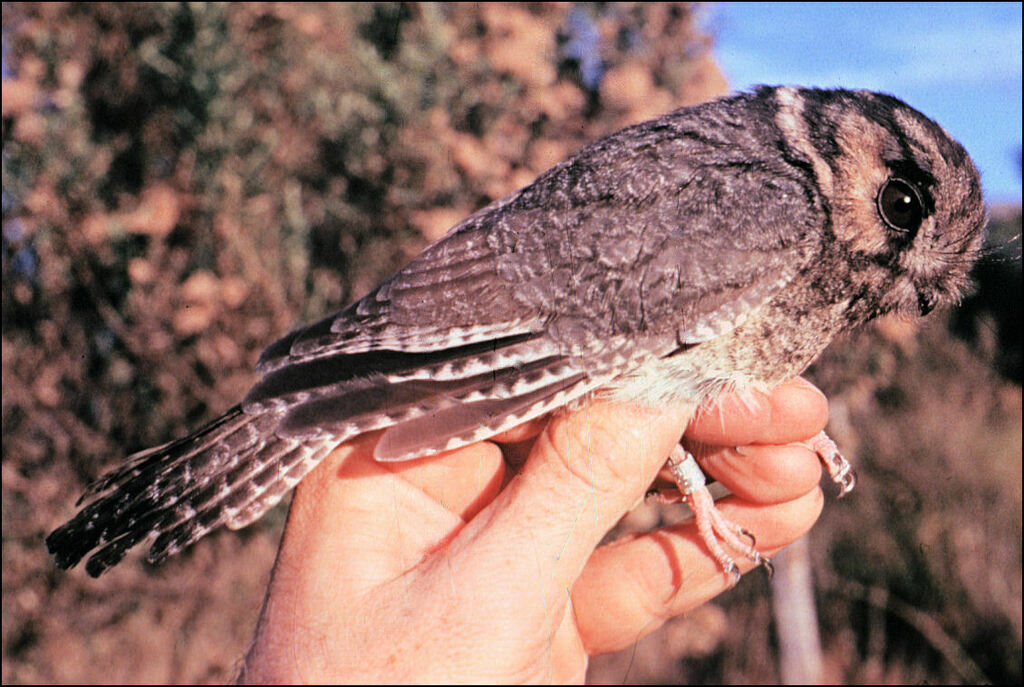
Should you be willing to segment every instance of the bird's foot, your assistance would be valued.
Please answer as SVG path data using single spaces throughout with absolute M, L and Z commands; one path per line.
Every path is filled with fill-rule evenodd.
M 758 566 L 764 566 L 770 576 L 774 569 L 770 560 L 757 551 L 755 538 L 752 534 L 729 520 L 718 510 L 706 485 L 706 479 L 695 458 L 678 443 L 666 463 L 680 491 L 663 491 L 656 494 L 663 503 L 685 501 L 694 513 L 697 529 L 702 540 L 724 571 L 732 577 L 731 582 L 734 586 L 742 576 L 734 559 L 724 548 L 724 544 Z
M 856 474 L 849 462 L 842 456 L 836 444 L 825 432 L 821 431 L 817 436 L 802 444 L 816 453 L 828 472 L 832 480 L 839 488 L 838 498 L 841 498 L 850 492 L 855 487 L 857 479 Z
M 723 544 L 756 565 L 764 566 L 770 576 L 774 569 L 770 560 L 757 551 L 755 538 L 752 534 L 725 518 L 717 508 L 706 484 L 706 478 L 693 455 L 677 444 L 666 463 L 679 489 L 656 491 L 655 495 L 661 503 L 671 503 L 686 502 L 694 513 L 695 520 L 700 537 L 724 571 L 732 576 L 732 583 L 736 584 L 740 578 L 739 569 L 734 559 L 726 550 Z M 847 460 L 842 456 L 835 443 L 823 431 L 802 445 L 815 452 L 828 471 L 833 482 L 838 485 L 840 498 L 849 493 L 856 485 L 856 474 Z

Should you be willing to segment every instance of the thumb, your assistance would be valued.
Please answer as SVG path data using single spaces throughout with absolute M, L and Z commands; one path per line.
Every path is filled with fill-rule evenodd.
M 692 405 L 679 405 L 656 409 L 628 403 L 598 401 L 554 417 L 535 443 L 523 470 L 506 487 L 499 496 L 462 531 L 456 549 L 466 546 L 476 564 L 488 566 L 493 583 L 537 599 L 549 614 L 568 601 L 568 592 L 588 559 L 609 529 L 641 498 L 684 431 L 694 409 Z
M 585 560 L 611 527 L 643 496 L 685 430 L 694 412 L 693 405 L 684 404 L 655 408 L 634 403 L 598 401 L 555 418 L 537 440 L 523 474 L 523 492 L 517 497 L 534 512 L 542 513 L 552 528 L 559 522 L 571 523 L 575 537 Z

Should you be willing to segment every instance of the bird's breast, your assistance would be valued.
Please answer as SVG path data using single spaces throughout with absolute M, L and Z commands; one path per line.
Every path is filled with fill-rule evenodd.
M 685 402 L 699 403 L 724 391 L 767 390 L 800 373 L 810 365 L 839 333 L 848 328 L 847 317 L 848 301 L 835 302 L 820 292 L 790 288 L 759 307 L 740 325 L 720 336 L 693 345 L 682 345 L 670 355 L 646 361 L 609 384 L 608 389 L 614 398 L 657 404 Z

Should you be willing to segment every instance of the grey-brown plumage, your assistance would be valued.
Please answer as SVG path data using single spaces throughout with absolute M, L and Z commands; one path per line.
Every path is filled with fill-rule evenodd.
M 93 501 L 46 540 L 61 567 L 70 567 L 96 548 L 85 568 L 98 576 L 149 534 L 157 535 L 148 557 L 157 562 L 222 524 L 238 529 L 261 516 L 338 444 L 368 430 L 385 429 L 374 455 L 380 460 L 404 460 L 479 441 L 592 392 L 656 403 L 706 400 L 725 389 L 768 388 L 802 371 L 837 334 L 883 313 L 923 314 L 958 297 L 981 245 L 985 220 L 978 173 L 964 149 L 933 122 L 892 96 L 859 91 L 761 87 L 748 93 L 689 108 L 623 130 L 585 148 L 519 192 L 476 212 L 358 303 L 270 345 L 257 366 L 264 376 L 237 407 L 189 437 L 136 455 L 85 492 Z

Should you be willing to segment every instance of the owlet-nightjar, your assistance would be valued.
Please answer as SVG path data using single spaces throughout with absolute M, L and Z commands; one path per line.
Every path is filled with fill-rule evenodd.
M 985 216 L 978 174 L 968 154 L 939 125 L 892 96 L 863 91 L 761 87 L 746 93 L 675 111 L 623 130 L 587 146 L 519 191 L 474 213 L 359 301 L 270 345 L 258 361 L 261 378 L 237 407 L 185 438 L 137 454 L 88 488 L 83 509 L 45 541 L 61 567 L 71 567 L 92 551 L 85 568 L 94 577 L 120 561 L 131 546 L 155 534 L 148 560 L 158 562 L 218 527 L 240 528 L 259 518 L 339 444 L 371 430 L 384 430 L 373 454 L 380 461 L 402 461 L 477 442 L 591 394 L 651 404 L 707 402 L 724 390 L 767 389 L 803 371 L 838 334 L 885 313 L 923 314 L 959 298 L 983 240 Z M 762 560 L 741 531 L 719 516 L 693 458 L 678 447 L 668 462 L 714 556 L 736 577 L 736 567 L 717 539 L 754 561 Z M 843 489 L 852 485 L 848 467 L 824 434 L 812 442 Z

